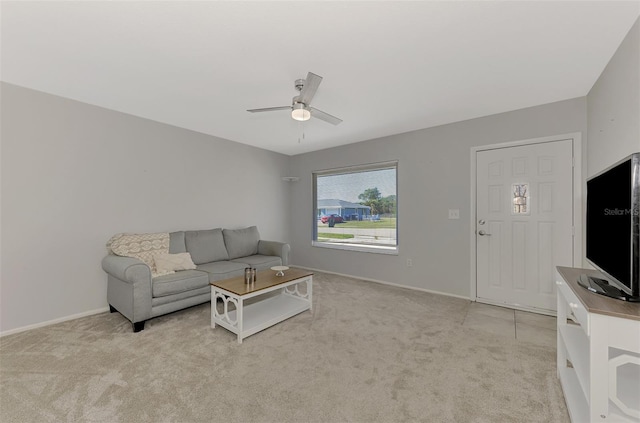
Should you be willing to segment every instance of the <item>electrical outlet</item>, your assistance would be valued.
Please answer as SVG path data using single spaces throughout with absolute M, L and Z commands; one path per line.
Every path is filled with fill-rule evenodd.
M 449 209 L 448 212 L 448 219 L 460 219 L 460 213 L 459 209 Z
M 412 259 L 407 259 L 406 262 L 406 266 L 408 267 L 412 267 L 413 265 Z

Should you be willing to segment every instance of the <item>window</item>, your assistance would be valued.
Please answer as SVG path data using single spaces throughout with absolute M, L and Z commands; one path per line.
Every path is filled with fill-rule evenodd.
M 398 246 L 397 238 L 397 171 L 398 163 L 390 162 L 313 172 L 314 204 L 313 245 L 321 247 L 392 254 L 396 254 Z

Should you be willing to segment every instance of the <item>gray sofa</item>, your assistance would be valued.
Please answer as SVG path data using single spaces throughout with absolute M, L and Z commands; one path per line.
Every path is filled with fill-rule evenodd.
M 109 254 L 102 261 L 102 268 L 107 274 L 108 285 L 107 296 L 111 312 L 118 311 L 132 322 L 134 333 L 143 330 L 145 321 L 151 318 L 210 301 L 210 282 L 243 275 L 245 267 L 251 266 L 261 270 L 280 265 L 287 265 L 290 249 L 289 244 L 278 242 L 261 240 L 256 226 L 238 230 L 218 229 L 195 231 L 183 231 L 170 233 L 169 253 L 174 254 L 188 252 L 196 266 L 196 270 L 183 270 L 170 274 L 153 277 L 149 266 L 142 261 L 134 258 Z

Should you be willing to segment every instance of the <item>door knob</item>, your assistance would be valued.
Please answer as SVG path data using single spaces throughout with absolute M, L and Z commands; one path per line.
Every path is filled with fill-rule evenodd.
M 478 231 L 478 235 L 483 236 L 490 236 L 492 235 L 487 233 L 483 230 L 479 230 L 481 231 Z

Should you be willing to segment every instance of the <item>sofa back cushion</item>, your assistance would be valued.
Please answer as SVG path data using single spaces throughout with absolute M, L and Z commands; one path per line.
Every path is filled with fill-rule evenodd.
M 187 252 L 186 248 L 185 239 L 185 231 L 179 231 L 175 232 L 169 233 L 170 237 L 169 254 L 176 254 L 183 253 Z
M 258 253 L 258 244 L 260 237 L 258 230 L 256 226 L 252 226 L 244 229 L 237 229 L 233 230 L 225 229 L 223 231 L 224 241 L 230 260 L 253 255 Z
M 193 262 L 197 265 L 215 261 L 228 260 L 229 256 L 225 247 L 222 229 L 218 228 L 217 229 L 194 231 L 185 231 L 185 239 L 186 249 L 191 255 Z

